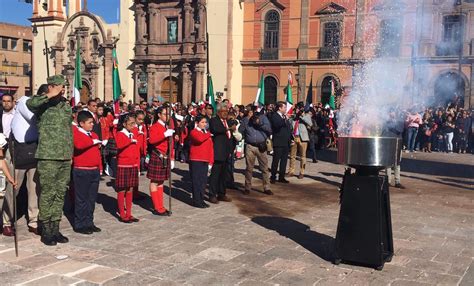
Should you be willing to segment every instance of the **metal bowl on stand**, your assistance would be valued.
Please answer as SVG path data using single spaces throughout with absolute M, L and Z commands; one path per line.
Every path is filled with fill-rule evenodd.
M 338 163 L 356 167 L 360 166 L 373 167 L 389 167 L 400 162 L 400 153 L 402 146 L 401 139 L 394 137 L 338 137 L 338 150 L 337 159 Z

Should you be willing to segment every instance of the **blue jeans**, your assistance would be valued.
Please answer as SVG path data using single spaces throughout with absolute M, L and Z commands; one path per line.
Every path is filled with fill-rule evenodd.
M 414 127 L 409 127 L 408 130 L 408 149 L 411 153 L 412 152 L 414 151 L 416 139 L 418 131 L 418 128 Z

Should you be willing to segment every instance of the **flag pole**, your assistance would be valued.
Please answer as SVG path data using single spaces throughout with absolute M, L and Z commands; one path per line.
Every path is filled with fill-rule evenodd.
M 168 199 L 169 197 L 169 213 L 171 216 L 172 212 L 172 181 L 171 162 L 172 150 L 173 136 L 169 136 L 168 147 L 168 159 L 170 165 L 169 172 L 168 180 L 169 194 Z M 170 56 L 169 59 L 169 101 L 170 101 L 167 108 L 168 120 L 168 128 L 170 128 L 171 118 L 171 112 L 172 90 L 172 56 Z

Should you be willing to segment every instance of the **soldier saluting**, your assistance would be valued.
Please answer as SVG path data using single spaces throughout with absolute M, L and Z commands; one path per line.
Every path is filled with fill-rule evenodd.
M 39 139 L 38 146 L 35 157 L 38 159 L 37 169 L 39 176 L 39 181 L 41 192 L 39 200 L 39 220 L 41 227 L 41 241 L 47 245 L 55 245 L 58 243 L 67 243 L 68 239 L 59 232 L 59 226 L 62 215 L 65 193 L 70 180 L 71 162 L 73 152 L 72 121 L 72 112 L 71 107 L 64 96 L 64 90 L 65 80 L 62 75 L 55 75 L 47 78 L 48 91 L 43 95 L 33 97 L 26 102 L 28 108 L 37 115 L 38 121 Z

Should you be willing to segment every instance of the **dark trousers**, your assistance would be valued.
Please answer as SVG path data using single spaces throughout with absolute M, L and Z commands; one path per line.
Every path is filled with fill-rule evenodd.
M 230 188 L 234 188 L 235 186 L 234 173 L 235 167 L 235 158 L 232 154 L 228 159 L 226 163 L 226 170 L 227 168 L 226 177 L 226 187 Z
M 74 228 L 85 228 L 93 226 L 93 215 L 95 207 L 95 204 L 99 186 L 100 177 L 100 173 L 98 169 L 94 170 L 89 170 L 73 169 L 73 177 L 75 193 L 75 206 L 74 211 L 75 215 L 74 224 Z
M 208 162 L 194 161 L 190 161 L 190 172 L 192 183 L 193 202 L 196 204 L 201 204 L 204 200 L 204 194 L 207 182 L 208 176 Z
M 289 151 L 289 147 L 283 147 L 279 146 L 277 147 L 273 147 L 273 158 L 271 168 L 271 179 L 276 179 L 277 170 L 279 174 L 279 179 L 283 179 L 285 176 L 286 168 L 288 157 Z M 279 167 L 279 172 L 278 169 L 278 165 Z
M 309 137 L 310 139 L 308 147 L 308 156 L 314 160 L 318 159 L 317 158 L 316 155 L 316 147 L 318 140 L 318 138 L 316 134 L 311 134 Z
M 209 197 L 222 196 L 226 195 L 225 190 L 226 177 L 227 167 L 227 163 L 224 161 L 215 161 L 212 167 L 211 172 L 209 186 Z

